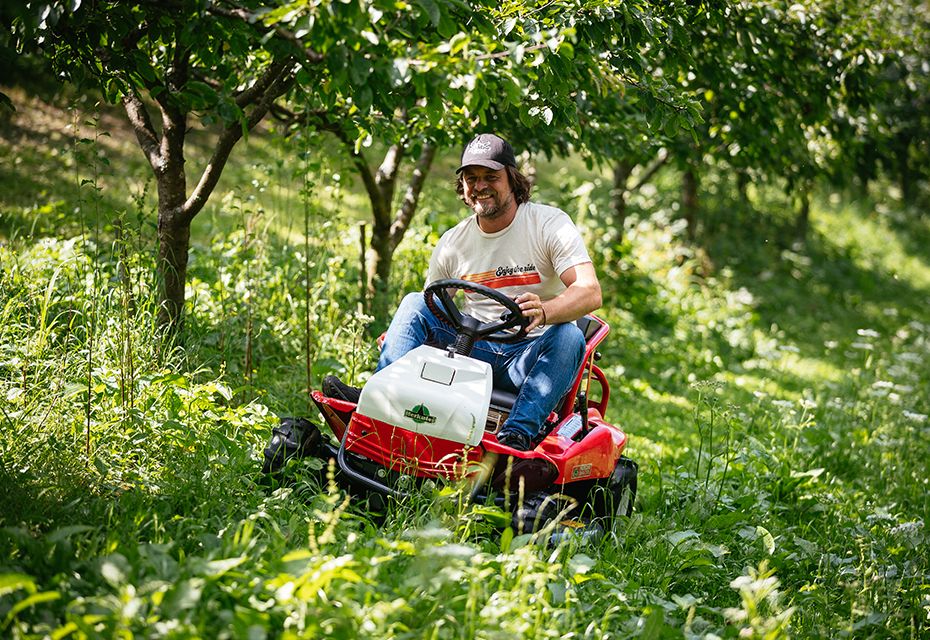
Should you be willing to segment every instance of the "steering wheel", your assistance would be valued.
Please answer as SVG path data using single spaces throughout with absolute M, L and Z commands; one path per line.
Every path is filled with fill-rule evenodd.
M 483 285 L 459 279 L 444 279 L 431 283 L 424 291 L 424 299 L 427 306 L 437 318 L 460 335 L 466 335 L 473 340 L 485 340 L 504 343 L 515 342 L 527 336 L 527 327 L 532 320 L 524 316 L 518 305 L 514 300 L 494 289 Z M 460 290 L 481 295 L 502 305 L 508 311 L 502 315 L 500 320 L 495 322 L 481 322 L 471 316 L 460 312 L 449 293 L 450 290 L 455 291 Z M 516 333 L 505 333 L 505 330 L 520 326 Z

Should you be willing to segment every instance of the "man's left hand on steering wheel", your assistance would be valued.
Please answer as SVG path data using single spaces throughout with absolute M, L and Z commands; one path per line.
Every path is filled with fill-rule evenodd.
M 541 299 L 535 293 L 524 292 L 514 299 L 518 305 L 523 315 L 530 321 L 526 328 L 527 334 L 539 326 L 544 326 L 546 323 L 546 313 Z

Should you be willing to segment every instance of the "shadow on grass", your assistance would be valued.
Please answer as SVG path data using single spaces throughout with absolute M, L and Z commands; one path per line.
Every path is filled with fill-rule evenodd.
M 0 136 L 0 182 L 4 187 L 0 202 L 0 238 L 78 235 L 83 227 L 94 229 L 99 225 L 110 229 L 117 212 L 126 210 L 130 203 L 127 186 L 131 180 L 126 170 L 142 176 L 140 165 L 135 166 L 122 154 L 116 155 L 110 164 L 106 156 L 114 155 L 109 151 L 98 157 L 96 168 L 98 176 L 94 178 L 94 162 L 92 145 L 77 145 L 73 136 L 56 131 L 43 131 L 13 124 L 6 128 Z M 75 170 L 75 160 L 81 165 L 80 175 Z M 99 189 L 95 190 L 89 180 L 95 180 Z
M 813 227 L 803 242 L 794 241 L 794 221 L 756 212 L 752 229 L 744 225 L 733 227 L 728 235 L 720 232 L 705 240 L 716 262 L 733 268 L 733 285 L 748 289 L 754 296 L 759 328 L 766 332 L 776 325 L 789 342 L 799 348 L 802 356 L 828 361 L 837 366 L 846 366 L 842 350 L 827 350 L 824 345 L 827 341 L 855 341 L 857 330 L 873 329 L 887 336 L 909 320 L 927 318 L 926 299 L 929 292 L 915 287 L 878 266 L 867 268 L 857 258 L 861 248 L 853 244 L 842 246 Z M 912 257 L 924 264 L 930 263 L 927 245 L 911 237 L 912 226 L 898 226 L 893 240 L 906 247 Z M 860 219 L 867 214 L 857 207 L 855 212 Z M 883 239 L 875 238 L 876 245 L 882 245 Z

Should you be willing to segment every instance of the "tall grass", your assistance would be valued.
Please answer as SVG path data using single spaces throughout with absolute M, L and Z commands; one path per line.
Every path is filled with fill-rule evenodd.
M 362 383 L 375 358 L 358 304 L 358 224 L 333 212 L 349 207 L 351 186 L 331 178 L 339 167 L 308 152 L 295 160 L 293 173 L 281 166 L 256 165 L 242 187 L 220 196 L 192 253 L 187 328 L 182 342 L 166 343 L 154 328 L 153 254 L 144 185 L 117 208 L 104 188 L 118 162 L 98 163 L 94 142 L 75 147 L 76 179 L 85 183 L 87 220 L 120 220 L 116 229 L 37 237 L 25 231 L 0 246 L 0 634 L 13 637 L 157 636 L 414 638 L 583 637 L 923 637 L 930 613 L 927 479 L 930 454 L 930 320 L 926 312 L 928 264 L 924 222 L 895 217 L 892 202 L 864 211 L 827 197 L 814 203 L 812 234 L 805 244 L 767 242 L 783 225 L 776 196 L 759 194 L 752 233 L 718 223 L 703 255 L 688 245 L 674 215 L 672 186 L 660 183 L 630 204 L 638 213 L 620 246 L 596 231 L 609 206 L 598 175 L 554 171 L 542 195 L 583 220 L 606 294 L 603 314 L 613 327 L 601 362 L 614 385 L 608 418 L 627 429 L 641 472 L 636 510 L 595 543 L 569 540 L 552 548 L 529 536 L 501 534 L 494 509 L 473 509 L 437 487 L 379 509 L 331 484 L 325 461 L 291 462 L 286 486 L 267 487 L 257 476 L 262 448 L 279 416 L 307 412 L 306 388 L 332 372 Z M 424 224 L 411 230 L 398 256 L 397 294 L 419 285 L 437 230 Z M 424 212 L 424 221 L 449 217 L 437 208 Z M 443 201 L 438 192 L 424 198 L 427 208 Z M 721 190 L 717 215 L 730 206 Z M 863 227 L 869 234 L 835 232 Z

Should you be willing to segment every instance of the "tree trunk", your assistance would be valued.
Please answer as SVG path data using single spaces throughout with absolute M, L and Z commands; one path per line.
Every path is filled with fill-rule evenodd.
M 173 220 L 165 220 L 159 211 L 158 238 L 159 242 L 158 261 L 157 267 L 159 280 L 163 283 L 159 304 L 158 319 L 159 326 L 167 328 L 170 333 L 174 333 L 181 329 L 185 296 L 186 271 L 188 262 L 190 239 L 190 225 L 183 222 L 179 223 Z
M 741 170 L 736 172 L 737 191 L 739 200 L 741 207 L 745 210 L 749 210 L 749 205 L 748 186 L 750 182 L 748 172 Z
M 616 233 L 617 242 L 622 242 L 624 235 L 624 230 L 627 213 L 627 204 L 628 182 L 629 177 L 633 169 L 634 164 L 626 160 L 621 160 L 614 165 L 613 172 L 613 187 L 611 193 L 611 199 L 613 214 L 613 223 Z
M 183 141 L 170 154 L 157 178 L 158 201 L 158 248 L 157 277 L 162 284 L 157 318 L 159 326 L 165 328 L 170 333 L 176 333 L 181 327 L 185 298 L 186 271 L 188 262 L 190 241 L 190 222 L 183 214 L 183 208 L 186 197 L 186 180 L 183 167 Z
M 156 178 L 158 196 L 158 253 L 157 274 L 161 287 L 157 321 L 170 335 L 181 328 L 185 296 L 186 271 L 190 244 L 190 226 L 193 219 L 202 209 L 213 191 L 225 166 L 231 151 L 245 131 L 252 130 L 265 116 L 275 100 L 286 92 L 293 82 L 293 61 L 289 58 L 271 63 L 251 85 L 236 96 L 236 102 L 244 111 L 249 107 L 244 120 L 227 124 L 217 138 L 210 157 L 191 195 L 187 194 L 184 148 L 187 129 L 187 112 L 180 108 L 173 92 L 185 85 L 189 74 L 190 50 L 178 46 L 168 76 L 168 86 L 149 92 L 161 115 L 161 133 L 156 131 L 147 107 L 138 93 L 130 92 L 123 97 L 123 104 L 139 144 L 151 167 Z
M 697 232 L 696 226 L 699 211 L 698 190 L 698 179 L 693 167 L 688 165 L 682 176 L 682 206 L 684 218 L 687 222 L 687 233 L 689 240 L 694 240 Z
M 795 223 L 795 229 L 796 237 L 802 240 L 806 239 L 808 233 L 810 217 L 811 195 L 811 187 L 806 183 L 799 186 L 797 215 Z
M 189 254 L 190 236 L 190 220 L 185 209 L 187 194 L 184 147 L 186 135 L 186 113 L 170 107 L 162 106 L 162 120 L 161 161 L 155 170 L 158 198 L 158 252 L 157 275 L 163 286 L 159 300 L 158 323 L 170 333 L 175 333 L 181 329 L 185 297 L 186 272 Z
M 387 316 L 389 303 L 389 290 L 390 278 L 393 261 L 393 254 L 396 247 L 392 245 L 389 228 L 376 222 L 373 226 L 367 267 L 368 289 L 371 312 L 379 326 Z
M 398 209 L 392 219 L 389 215 L 396 184 L 397 171 L 383 173 L 379 181 L 380 188 L 376 190 L 369 189 L 374 221 L 368 263 L 368 280 L 372 315 L 377 319 L 373 328 L 377 332 L 385 324 L 389 313 L 390 283 L 394 253 L 402 240 L 416 211 L 421 192 L 435 155 L 436 148 L 428 141 L 422 148 Z
M 910 137 L 901 135 L 897 141 L 897 162 L 899 187 L 901 192 L 902 201 L 906 204 L 914 204 L 916 197 L 916 185 L 910 159 Z

